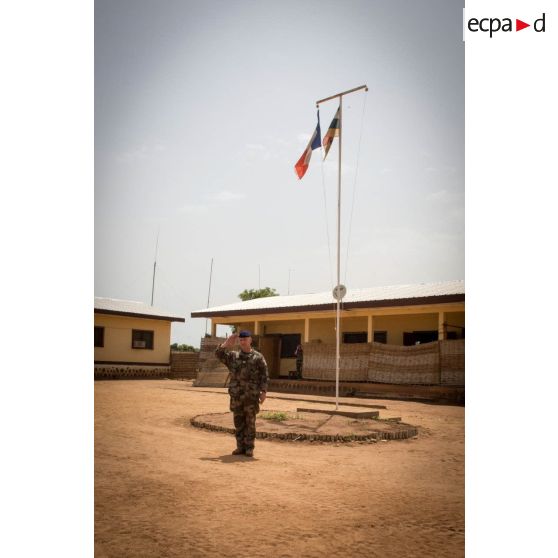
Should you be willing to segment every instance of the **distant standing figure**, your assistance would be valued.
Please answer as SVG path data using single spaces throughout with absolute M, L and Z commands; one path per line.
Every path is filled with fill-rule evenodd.
M 249 457 L 253 456 L 256 432 L 256 416 L 259 411 L 259 404 L 265 402 L 268 385 L 268 373 L 267 364 L 263 355 L 251 347 L 252 340 L 251 333 L 245 329 L 238 334 L 233 334 L 214 351 L 217 357 L 230 371 L 229 393 L 230 397 L 230 409 L 233 413 L 237 447 L 231 454 L 236 455 L 244 454 Z M 238 337 L 241 351 L 234 351 L 230 350 L 234 345 Z
M 303 349 L 302 344 L 298 344 L 296 350 L 295 349 L 296 365 L 297 377 L 302 379 L 303 359 Z

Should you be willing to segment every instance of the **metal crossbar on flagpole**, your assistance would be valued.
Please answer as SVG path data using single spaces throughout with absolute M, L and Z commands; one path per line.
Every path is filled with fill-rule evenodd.
M 340 223 L 341 213 L 341 171 L 342 149 L 342 100 L 343 96 L 363 89 L 368 92 L 368 88 L 365 84 L 358 87 L 345 91 L 317 101 L 315 105 L 319 108 L 320 104 L 333 99 L 339 98 L 338 122 L 339 138 L 338 161 L 338 184 L 337 207 L 337 282 L 332 294 L 336 300 L 336 376 L 335 374 L 336 388 L 335 406 L 338 410 L 339 388 L 340 354 L 340 307 L 341 301 L 347 289 L 340 283 L 340 235 L 341 227 Z
M 342 97 L 343 96 L 363 89 L 368 92 L 368 88 L 365 84 L 361 86 L 357 87 L 331 96 L 320 100 L 316 101 L 316 105 L 317 107 L 322 103 L 338 97 Z

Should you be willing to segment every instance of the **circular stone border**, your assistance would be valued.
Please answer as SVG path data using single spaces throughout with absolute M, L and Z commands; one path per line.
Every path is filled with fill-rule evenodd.
M 291 432 L 285 433 L 274 432 L 256 431 L 256 438 L 261 439 L 275 439 L 293 441 L 346 442 L 376 442 L 382 440 L 402 440 L 411 438 L 418 435 L 418 429 L 414 426 L 403 423 L 396 423 L 409 428 L 395 432 L 378 432 L 371 434 L 363 435 L 317 434 L 295 433 Z M 207 414 L 196 415 L 189 420 L 192 426 L 213 431 L 235 434 L 234 428 L 217 425 L 202 421 L 198 417 L 204 417 L 218 415 L 222 416 L 229 413 L 205 413 Z M 389 420 L 375 419 L 384 422 L 390 422 Z

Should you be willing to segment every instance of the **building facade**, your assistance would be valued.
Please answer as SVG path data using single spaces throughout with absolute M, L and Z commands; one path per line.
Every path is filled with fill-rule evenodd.
M 169 371 L 171 354 L 170 347 L 172 322 L 185 322 L 185 318 L 168 313 L 143 303 L 139 302 L 96 297 L 94 309 L 94 359 L 96 376 L 115 374 L 121 376 L 123 371 L 127 370 L 130 376 L 137 375 L 160 375 Z
M 341 302 L 340 339 L 344 345 L 358 343 L 379 343 L 398 346 L 412 346 L 440 340 L 465 339 L 465 289 L 464 280 L 414 285 L 405 285 L 349 290 Z M 239 329 L 249 329 L 258 339 L 259 347 L 266 357 L 274 375 L 286 375 L 294 369 L 295 358 L 294 352 L 298 343 L 307 344 L 319 343 L 330 344 L 336 342 L 336 304 L 332 292 L 306 295 L 279 296 L 257 299 L 192 312 L 190 317 L 211 318 L 212 337 L 216 336 L 216 325 L 232 325 Z

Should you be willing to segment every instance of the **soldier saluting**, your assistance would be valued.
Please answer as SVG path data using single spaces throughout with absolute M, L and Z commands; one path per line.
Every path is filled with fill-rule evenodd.
M 214 351 L 217 357 L 230 371 L 229 393 L 230 397 L 230 409 L 233 413 L 237 447 L 231 454 L 236 455 L 244 454 L 249 457 L 253 456 L 256 431 L 256 416 L 259 411 L 259 404 L 264 402 L 266 397 L 268 378 L 267 364 L 263 355 L 251 347 L 252 339 L 250 331 L 243 330 L 238 334 L 233 334 Z M 241 351 L 231 351 L 238 337 Z

